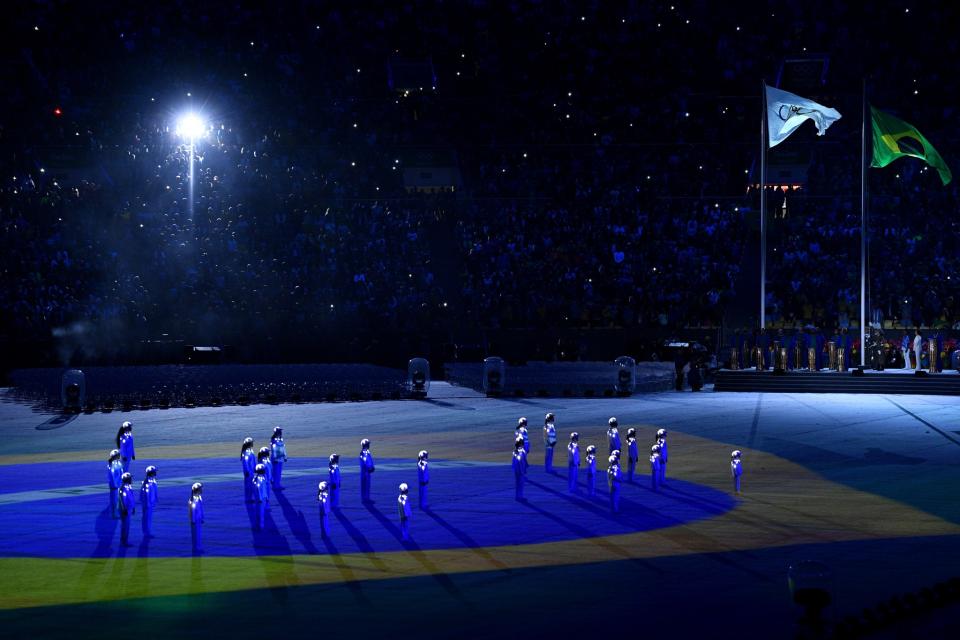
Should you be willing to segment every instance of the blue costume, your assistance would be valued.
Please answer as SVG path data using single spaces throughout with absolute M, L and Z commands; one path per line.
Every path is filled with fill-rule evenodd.
M 733 480 L 735 493 L 739 496 L 741 488 L 741 477 L 743 473 L 741 458 L 741 451 L 735 450 L 731 455 L 731 472 Z
M 905 333 L 902 339 L 901 344 L 901 348 L 905 363 L 904 366 L 905 369 L 911 369 L 910 351 L 911 349 L 911 340 L 908 334 Z
M 596 486 L 596 477 L 597 473 L 596 462 L 596 446 L 590 445 L 587 449 L 586 461 L 587 467 L 587 485 L 588 495 L 592 497 L 595 496 Z
M 936 357 L 935 370 L 938 372 L 942 372 L 944 367 L 943 358 L 944 348 L 943 343 L 942 332 L 937 331 L 934 338 L 936 346 Z
M 783 339 L 783 343 L 781 346 L 786 349 L 787 357 L 785 365 L 787 370 L 794 369 L 794 352 L 796 345 L 796 336 L 792 335 L 785 335 Z
M 765 330 L 761 328 L 757 341 L 757 346 L 759 346 L 761 350 L 761 354 L 760 359 L 757 364 L 757 368 L 765 370 L 769 368 L 769 348 L 770 344 L 769 337 Z
M 282 430 L 279 426 L 274 429 L 273 435 L 271 438 L 271 445 L 270 460 L 272 468 L 272 476 L 273 486 L 277 489 L 282 489 L 281 478 L 283 465 L 287 460 L 285 445 L 282 434 Z
M 361 452 L 359 457 L 361 476 L 361 500 L 368 503 L 371 499 L 371 477 L 375 469 L 373 456 L 369 450 L 370 440 L 364 439 L 361 443 Z
M 622 480 L 622 473 L 618 461 L 613 455 L 608 459 L 609 465 L 607 473 L 611 511 L 614 513 L 619 513 L 619 508 Z
M 739 364 L 741 369 L 747 369 L 751 366 L 750 357 L 752 344 L 751 343 L 751 337 L 746 330 L 741 333 L 738 343 L 739 351 Z
M 256 471 L 253 482 L 257 491 L 256 496 L 259 528 L 262 532 L 265 526 L 265 519 L 266 511 L 269 507 L 270 489 L 270 483 L 266 472 L 267 466 L 261 463 L 256 466 Z
M 608 428 L 607 432 L 608 442 L 608 450 L 611 454 L 615 450 L 621 450 L 621 441 L 618 429 L 618 424 L 616 418 L 612 417 L 608 421 Z
M 331 509 L 339 507 L 341 484 L 341 474 L 339 466 L 339 454 L 334 453 L 329 457 L 328 474 L 328 484 L 330 495 L 330 503 Z
M 198 553 L 203 552 L 202 537 L 202 526 L 204 522 L 204 514 L 202 496 L 202 483 L 195 483 L 191 489 L 191 496 L 188 502 L 188 515 L 191 526 L 191 531 L 192 549 L 194 553 Z
M 122 482 L 122 476 L 124 472 L 120 461 L 119 450 L 111 450 L 108 460 L 107 475 L 109 490 L 109 507 L 112 518 L 119 518 L 120 514 L 119 509 L 119 492 Z
M 664 429 L 659 429 L 657 433 L 657 440 L 656 444 L 660 446 L 660 480 L 661 484 L 665 482 L 668 459 L 668 450 L 666 437 L 668 432 Z
M 325 538 L 329 537 L 329 515 L 332 509 L 330 496 L 328 489 L 328 482 L 323 481 L 318 484 L 318 498 L 319 515 L 321 527 L 321 535 Z
M 522 438 L 517 438 L 515 448 L 512 459 L 512 467 L 515 479 L 515 499 L 521 502 L 524 498 L 523 492 L 525 478 L 527 471 L 526 454 L 523 448 L 523 442 Z
M 553 468 L 553 463 L 554 451 L 557 440 L 556 430 L 554 422 L 554 417 L 552 413 L 548 413 L 545 419 L 543 434 L 545 446 L 545 455 L 544 459 L 545 471 L 552 474 Z
M 267 497 L 269 498 L 270 493 L 273 482 L 272 479 L 272 467 L 270 463 L 270 449 L 267 447 L 261 447 L 257 456 L 257 465 L 264 465 L 264 476 L 266 479 L 266 489 Z M 259 488 L 254 488 L 254 500 L 256 501 L 258 497 Z M 269 502 L 267 502 L 266 508 L 269 509 Z M 255 474 L 253 480 L 256 480 Z
M 128 546 L 130 522 L 136 508 L 136 497 L 132 485 L 132 477 L 130 473 L 124 473 L 122 477 L 122 483 L 119 492 L 119 503 L 121 519 L 121 546 Z
M 573 493 L 577 492 L 578 480 L 578 472 L 580 464 L 579 435 L 577 432 L 573 432 L 570 437 L 571 441 L 568 445 L 568 492 Z
M 633 483 L 636 468 L 639 458 L 638 447 L 635 435 L 635 429 L 632 428 L 628 430 L 627 438 L 628 458 L 628 482 Z
M 253 502 L 255 492 L 253 484 L 253 477 L 255 474 L 255 468 L 257 463 L 256 456 L 253 450 L 254 439 L 248 437 L 244 440 L 241 451 L 241 459 L 244 478 L 244 496 L 246 502 Z
M 403 541 L 409 541 L 409 524 L 412 514 L 409 502 L 408 487 L 406 483 L 399 484 L 398 507 L 398 513 L 400 521 L 402 536 Z
M 123 423 L 117 437 L 117 447 L 120 452 L 120 456 L 123 472 L 128 472 L 131 464 L 131 460 L 135 460 L 135 455 L 134 442 L 132 432 L 132 424 L 128 421 Z
M 813 344 L 816 349 L 816 367 L 818 371 L 825 367 L 825 359 L 824 355 L 825 341 L 823 334 L 819 331 L 815 334 Z
M 157 470 L 155 466 L 148 466 L 146 470 L 146 474 L 140 489 L 140 498 L 142 506 L 142 531 L 144 538 L 152 538 L 152 526 L 153 516 L 158 500 L 158 486 L 156 478 Z
M 659 487 L 661 478 L 661 462 L 659 445 L 653 445 L 651 448 L 651 453 L 649 458 L 651 469 L 651 487 L 653 491 L 657 491 Z
M 516 429 L 516 436 L 522 438 L 524 451 L 529 455 L 530 447 L 529 434 L 527 428 L 527 420 L 525 417 L 521 417 L 518 422 L 518 425 Z
M 425 511 L 428 507 L 428 487 L 430 479 L 428 456 L 428 452 L 424 450 L 419 452 L 417 465 L 418 473 L 419 499 L 419 508 Z

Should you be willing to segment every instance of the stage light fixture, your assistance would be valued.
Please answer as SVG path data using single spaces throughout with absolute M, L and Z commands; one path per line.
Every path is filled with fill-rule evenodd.
M 186 113 L 177 120 L 176 133 L 181 136 L 192 141 L 205 135 L 207 129 L 207 125 L 201 117 L 195 113 Z

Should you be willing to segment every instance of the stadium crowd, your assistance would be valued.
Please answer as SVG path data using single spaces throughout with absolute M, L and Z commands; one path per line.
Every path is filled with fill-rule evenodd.
M 938 79 L 923 73 L 923 55 L 902 59 L 888 42 L 871 42 L 870 69 L 844 66 L 862 37 L 790 6 L 744 20 L 712 6 L 626 8 L 595 2 L 582 9 L 545 3 L 475 3 L 470 13 L 431 3 L 338 7 L 294 3 L 285 13 L 252 9 L 224 12 L 183 2 L 112 10 L 40 2 L 15 12 L 17 65 L 5 66 L 4 128 L 0 212 L 2 334 L 36 340 L 71 327 L 140 340 L 166 335 L 194 342 L 380 329 L 453 331 L 467 321 L 481 327 L 708 327 L 722 324 L 756 241 L 759 77 L 772 77 L 781 58 L 822 50 L 834 58 L 829 85 L 856 92 L 862 73 L 910 79 L 876 89 L 922 129 L 950 163 L 957 143 L 939 129 L 953 112 L 948 94 L 919 101 L 911 92 L 935 86 Z M 858 307 L 859 121 L 851 112 L 811 156 L 804 188 L 788 196 L 789 214 L 772 224 L 769 294 L 771 320 L 789 325 L 851 323 Z M 871 176 L 871 302 L 885 318 L 945 327 L 960 322 L 952 281 L 958 265 L 955 182 L 945 187 L 918 163 L 903 161 Z M 177 114 L 188 107 L 200 112 L 210 125 L 195 147 L 191 179 L 191 143 L 175 133 Z M 88 37 L 105 43 L 100 51 L 65 60 L 58 52 Z M 71 11 L 104 11 L 95 33 Z M 700 60 L 679 68 L 675 59 Z

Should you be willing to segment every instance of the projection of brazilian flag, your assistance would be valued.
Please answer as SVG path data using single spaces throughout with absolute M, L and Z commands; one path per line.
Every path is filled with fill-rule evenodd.
M 937 170 L 944 185 L 948 184 L 952 178 L 951 171 L 937 151 L 917 129 L 908 123 L 871 106 L 873 137 L 873 154 L 871 166 L 877 168 L 883 168 L 900 157 L 909 156 L 923 160 L 930 166 Z

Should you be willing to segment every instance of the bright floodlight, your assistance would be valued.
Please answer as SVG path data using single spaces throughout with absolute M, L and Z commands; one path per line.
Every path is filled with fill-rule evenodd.
M 206 130 L 206 126 L 203 120 L 197 115 L 193 113 L 187 113 L 178 120 L 176 130 L 177 134 L 187 139 L 192 140 L 202 137 Z

